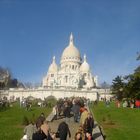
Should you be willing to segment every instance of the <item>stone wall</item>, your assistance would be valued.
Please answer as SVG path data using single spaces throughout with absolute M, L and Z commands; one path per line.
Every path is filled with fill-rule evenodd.
M 48 97 L 49 96 L 53 96 L 57 99 L 67 97 L 83 97 L 88 98 L 92 101 L 96 101 L 94 100 L 100 99 L 101 95 L 103 97 L 106 95 L 111 96 L 108 91 L 108 94 L 103 92 L 103 90 L 96 89 L 84 91 L 82 90 L 71 90 L 57 89 L 59 90 L 55 89 L 13 89 L 4 91 L 3 92 L 1 95 L 8 97 L 8 99 L 9 99 L 14 96 L 15 99 L 18 98 L 22 99 L 23 97 L 26 98 L 29 96 L 36 97 L 34 98 L 39 98 L 43 100 L 43 99 Z

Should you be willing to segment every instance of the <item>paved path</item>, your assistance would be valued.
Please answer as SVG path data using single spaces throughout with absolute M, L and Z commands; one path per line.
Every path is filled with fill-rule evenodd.
M 104 137 L 103 137 L 100 129 L 97 122 L 95 120 L 94 124 L 93 135 L 94 140 L 104 140 Z
M 71 134 L 71 138 L 68 137 L 67 140 L 73 140 L 76 132 L 77 132 L 77 131 L 79 127 L 79 123 L 74 123 L 74 120 L 72 116 L 70 119 L 70 122 L 68 123 Z M 51 122 L 49 122 L 50 127 L 52 132 L 57 132 L 58 125 L 63 121 L 64 121 L 64 117 L 63 119 L 54 120 Z
M 105 138 L 103 136 L 98 124 L 97 121 L 96 121 L 92 110 L 89 109 L 89 107 L 87 107 L 90 112 L 92 113 L 94 120 L 94 128 L 92 134 L 93 132 L 93 139 L 96 140 L 104 140 Z
M 73 116 L 72 118 L 71 116 L 70 121 L 68 124 L 71 132 L 71 138 L 68 137 L 67 140 L 73 140 L 76 132 L 77 132 L 78 129 L 80 124 L 79 123 L 75 123 L 73 119 Z M 98 126 L 97 122 L 95 120 L 95 125 L 93 131 L 93 136 L 94 140 L 104 140 L 104 139 Z M 52 132 L 57 132 L 58 125 L 63 121 L 65 120 L 63 119 L 57 119 L 59 120 L 54 120 L 51 122 L 49 122 L 50 127 Z
M 74 120 L 74 119 L 72 116 L 70 119 L 70 122 L 68 123 L 71 134 L 71 138 L 68 137 L 67 140 L 73 140 L 76 132 L 77 132 L 78 129 L 80 124 L 79 123 L 75 123 Z M 93 136 L 94 140 L 104 140 L 104 138 L 100 129 L 97 122 L 95 120 L 94 125 L 95 123 L 93 131 Z M 49 122 L 50 127 L 52 132 L 57 132 L 58 126 L 63 120 L 64 122 L 64 118 L 60 118 L 62 119 L 54 120 L 51 122 Z M 47 120 L 50 121 L 53 119 L 53 113 L 52 113 L 48 116 Z M 94 118 L 94 115 L 92 111 L 91 112 Z M 88 107 L 87 105 L 88 111 L 90 111 Z

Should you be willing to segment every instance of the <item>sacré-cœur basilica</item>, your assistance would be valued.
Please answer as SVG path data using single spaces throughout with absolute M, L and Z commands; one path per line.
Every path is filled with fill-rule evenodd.
M 68 46 L 65 48 L 62 54 L 60 62 L 60 65 L 58 66 L 55 61 L 55 55 L 53 58 L 52 62 L 49 67 L 48 71 L 42 82 L 42 86 L 48 88 L 58 88 L 77 89 L 89 89 L 96 88 L 98 85 L 97 80 L 97 76 L 94 77 L 91 72 L 90 66 L 87 61 L 86 55 L 85 54 L 82 61 L 82 59 L 79 51 L 76 47 L 74 43 L 74 41 L 72 33 L 71 33 Z
M 99 100 L 102 98 L 108 98 L 112 97 L 110 89 L 103 89 L 98 86 L 98 81 L 97 76 L 93 76 L 91 72 L 90 66 L 87 61 L 86 55 L 83 56 L 83 61 L 82 59 L 79 50 L 75 47 L 74 42 L 73 36 L 71 33 L 68 46 L 65 48 L 62 54 L 60 62 L 60 65 L 57 65 L 54 56 L 52 62 L 49 67 L 47 73 L 43 78 L 41 87 L 28 89 L 27 88 L 11 89 L 4 91 L 1 95 L 1 96 L 5 96 L 9 99 L 13 99 L 20 98 L 20 100 L 29 97 L 39 98 L 43 100 L 49 96 L 53 96 L 57 99 L 67 97 L 83 97 L 87 98 L 91 100 Z

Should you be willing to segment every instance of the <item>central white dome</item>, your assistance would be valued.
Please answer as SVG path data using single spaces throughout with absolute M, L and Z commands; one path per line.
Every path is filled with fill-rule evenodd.
M 73 36 L 71 33 L 70 37 L 70 41 L 69 45 L 65 48 L 62 54 L 61 60 L 61 64 L 62 62 L 73 61 L 81 63 L 79 62 L 81 62 L 81 58 L 79 50 L 74 46 L 73 40 Z

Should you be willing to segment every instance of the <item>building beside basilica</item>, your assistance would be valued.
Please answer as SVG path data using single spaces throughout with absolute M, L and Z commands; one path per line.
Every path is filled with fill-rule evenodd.
M 49 67 L 48 71 L 45 77 L 43 77 L 42 86 L 45 87 L 50 88 L 48 87 L 58 88 L 77 89 L 84 89 L 82 88 L 89 89 L 96 88 L 98 85 L 97 80 L 97 76 L 93 76 L 91 72 L 90 66 L 87 62 L 87 59 L 85 54 L 83 60 L 82 59 L 79 50 L 75 47 L 72 33 L 70 36 L 69 44 L 64 50 L 61 57 L 60 64 L 61 65 L 57 65 L 55 61 L 55 55 L 53 58 L 52 62 Z

